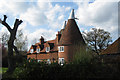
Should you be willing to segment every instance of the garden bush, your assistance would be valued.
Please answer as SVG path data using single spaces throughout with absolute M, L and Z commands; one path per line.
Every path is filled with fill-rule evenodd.
M 110 78 L 115 79 L 113 78 L 119 79 L 120 70 L 119 69 L 119 64 L 115 64 L 111 63 L 113 64 L 108 63 L 110 64 L 105 64 L 101 62 L 99 62 L 99 58 L 91 58 L 92 60 L 86 62 L 85 60 L 85 62 L 81 62 L 77 63 L 77 64 L 73 62 L 71 63 L 67 63 L 62 66 L 57 63 L 58 62 L 54 63 L 48 64 L 45 62 L 37 62 L 37 61 L 33 59 L 32 58 L 30 62 L 27 60 L 26 60 L 21 64 L 17 64 L 17 66 L 13 74 L 6 74 L 8 73 L 3 74 L 3 79 L 12 79 L 10 78 L 19 79 L 29 80 L 50 79 L 54 80 L 63 79 L 81 79 L 79 80 L 94 79 L 92 78 L 96 79 L 101 78 L 112 79 Z

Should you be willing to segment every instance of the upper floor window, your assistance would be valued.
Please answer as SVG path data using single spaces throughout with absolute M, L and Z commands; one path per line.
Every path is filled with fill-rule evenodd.
M 33 53 L 33 49 L 32 50 L 31 48 L 30 53 Z
M 37 51 L 38 54 L 40 52 L 40 48 L 37 48 L 36 52 Z
M 58 48 L 58 52 L 64 52 L 64 46 L 59 46 Z
M 50 51 L 50 47 L 46 47 L 46 52 L 49 52 Z

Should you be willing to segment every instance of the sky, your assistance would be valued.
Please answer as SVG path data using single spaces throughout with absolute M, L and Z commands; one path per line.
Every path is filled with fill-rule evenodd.
M 75 13 L 75 17 L 79 19 L 80 20 L 76 20 L 77 24 L 78 25 L 81 32 L 85 31 L 86 32 L 91 30 L 91 28 L 98 28 L 103 29 L 106 31 L 110 32 L 112 37 L 113 41 L 117 39 L 118 37 L 118 0 L 103 0 L 105 1 L 99 0 L 66 0 L 68 1 L 60 0 L 56 0 L 58 1 L 52 0 L 46 0 L 46 3 L 45 0 L 23 0 L 17 0 L 17 2 L 14 0 L 0 0 L 0 18 L 3 19 L 3 14 L 7 15 L 8 18 L 7 19 L 8 24 L 13 27 L 15 19 L 17 18 L 23 20 L 23 23 L 19 26 L 18 30 L 22 29 L 25 36 L 26 34 L 28 39 L 28 49 L 32 43 L 33 45 L 36 38 L 37 42 L 36 40 L 37 43 L 42 35 L 45 39 L 46 40 L 50 40 L 55 39 L 57 31 L 59 31 L 62 27 L 63 23 L 68 20 L 71 10 L 74 9 Z M 6 28 L 2 25 L 0 23 L 0 36 L 2 32 L 7 32 L 9 33 Z

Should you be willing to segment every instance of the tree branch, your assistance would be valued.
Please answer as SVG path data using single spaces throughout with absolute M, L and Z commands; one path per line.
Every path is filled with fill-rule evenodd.
M 6 22 L 7 17 L 8 16 L 4 15 L 4 20 L 2 21 Z
M 10 33 L 11 33 L 12 29 L 10 27 L 6 22 L 2 21 L 2 24 L 7 28 Z
M 0 18 L 0 22 L 2 25 L 2 20 Z
M 12 29 L 10 27 L 6 22 L 7 16 L 5 14 L 4 17 L 3 22 L 0 18 L 0 23 L 4 25 L 8 30 L 11 34 Z
M 16 54 L 19 54 L 19 52 L 16 46 L 14 44 L 13 47 L 14 49 Z
M 15 21 L 13 30 L 15 30 L 16 31 L 18 27 L 23 21 L 18 19 L 15 20 L 17 21 Z

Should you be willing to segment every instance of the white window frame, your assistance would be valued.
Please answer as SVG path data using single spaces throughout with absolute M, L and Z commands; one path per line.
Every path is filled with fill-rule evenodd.
M 36 60 L 39 62 L 41 62 L 41 60 Z
M 46 52 L 49 52 L 50 51 L 50 47 L 46 47 Z
M 59 58 L 59 64 L 62 65 L 65 63 L 65 62 L 64 58 Z
M 37 48 L 36 52 L 37 51 L 38 54 L 40 52 L 40 48 Z
M 30 49 L 30 53 L 33 53 L 35 51 L 32 49 Z
M 64 46 L 59 46 L 58 48 L 58 52 L 64 52 Z
M 47 63 L 50 64 L 51 64 L 51 63 L 50 59 L 47 59 Z

